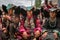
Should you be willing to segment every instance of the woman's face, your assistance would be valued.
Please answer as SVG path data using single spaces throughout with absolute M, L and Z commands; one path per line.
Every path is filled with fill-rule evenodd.
M 13 14 L 13 9 L 12 8 L 8 10 L 8 14 L 11 14 L 9 15 Z
M 50 12 L 50 16 L 51 18 L 55 18 L 56 17 L 56 13 L 54 12 Z
M 27 11 L 27 16 L 32 16 L 32 11 Z

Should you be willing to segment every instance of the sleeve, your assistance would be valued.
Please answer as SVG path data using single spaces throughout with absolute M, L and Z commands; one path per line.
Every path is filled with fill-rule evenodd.
M 44 24 L 43 27 L 43 28 L 47 28 L 48 24 L 48 19 L 46 19 Z
M 25 29 L 24 26 L 21 25 L 19 29 L 19 31 L 21 34 L 21 35 L 25 32 L 27 32 L 28 36 L 30 32 L 28 31 L 30 30 Z
M 19 29 L 19 31 L 22 35 L 23 32 L 26 32 L 25 28 L 23 28 L 25 27 L 21 25 Z
M 57 22 L 57 26 L 60 31 L 60 19 L 58 19 Z

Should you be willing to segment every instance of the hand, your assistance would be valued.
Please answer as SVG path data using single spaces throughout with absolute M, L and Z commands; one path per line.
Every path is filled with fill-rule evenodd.
M 10 16 L 6 15 L 6 19 L 10 20 L 12 18 Z
M 35 40 L 36 40 L 36 38 L 32 39 Z

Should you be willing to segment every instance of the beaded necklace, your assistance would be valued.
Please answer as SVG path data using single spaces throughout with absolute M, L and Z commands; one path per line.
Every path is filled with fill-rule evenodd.
M 49 19 L 49 23 L 50 27 L 55 27 L 56 25 L 56 18 L 53 20 L 52 21 L 50 17 Z M 52 26 L 52 24 L 53 24 L 53 25 Z

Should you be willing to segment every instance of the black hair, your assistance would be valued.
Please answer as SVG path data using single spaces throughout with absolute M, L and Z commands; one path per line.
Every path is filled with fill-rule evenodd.
M 44 17 L 50 18 L 49 17 L 49 12 L 43 9 L 43 11 Z
M 19 6 L 15 8 L 15 10 L 14 14 L 18 16 L 19 15 L 21 10 L 20 11 L 20 6 Z
M 41 12 L 45 11 L 44 10 L 43 6 L 41 6 Z
M 48 5 L 48 0 L 45 0 L 45 4 Z
M 37 18 L 37 16 L 40 12 L 40 10 L 36 9 L 37 10 L 33 11 L 33 16 L 34 14 Z
M 21 9 L 19 5 L 17 8 L 16 6 L 15 13 L 14 11 L 15 15 L 19 16 L 21 13 L 23 16 L 25 21 L 26 17 L 26 14 L 27 16 L 26 12 L 27 11 L 22 8 Z
M 14 11 L 17 6 L 14 6 L 13 9 Z
M 33 11 L 34 11 L 35 8 L 34 7 L 30 10 Z
M 21 12 L 20 12 L 23 16 L 24 18 L 24 22 L 26 20 L 27 12 L 27 11 L 22 8 L 21 7 Z
M 37 9 L 33 11 L 34 23 L 36 27 L 36 21 L 37 17 L 40 12 L 40 11 L 41 10 Z
M 2 8 L 5 13 L 8 13 L 7 9 L 5 8 L 8 8 L 4 5 L 2 5 Z
M 22 8 L 21 7 L 21 11 L 20 14 L 21 12 L 23 16 L 26 17 L 27 15 L 27 11 Z
M 0 9 L 0 17 L 2 15 L 2 11 Z

